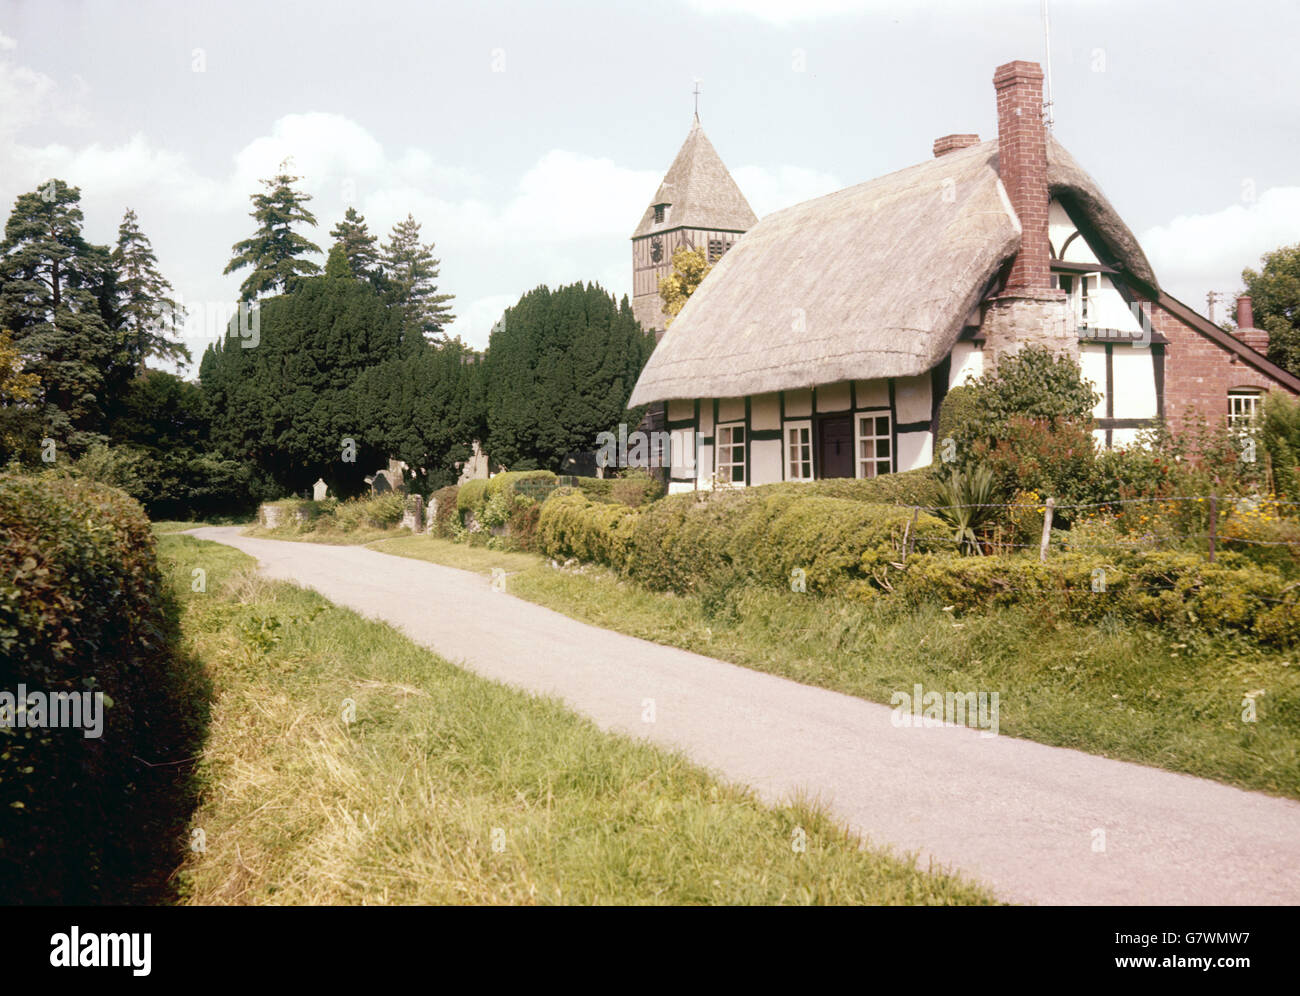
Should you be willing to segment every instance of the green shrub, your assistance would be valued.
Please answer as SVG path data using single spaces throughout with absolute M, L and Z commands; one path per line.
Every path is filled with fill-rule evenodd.
M 950 389 L 940 403 L 935 448 L 935 460 L 941 461 L 944 440 L 951 438 L 954 442 L 970 438 L 975 434 L 973 428 L 979 417 L 976 387 L 969 385 L 959 385 Z
M 661 482 L 650 474 L 643 471 L 629 471 L 625 476 L 613 479 L 609 493 L 612 500 L 634 508 L 647 504 L 663 496 L 664 488 Z
M 732 571 L 763 584 L 787 588 L 800 579 L 810 593 L 845 590 L 856 581 L 880 585 L 901 557 L 905 535 L 920 549 L 941 548 L 947 539 L 944 525 L 931 515 L 908 508 L 756 488 L 751 490 L 710 494 L 704 501 L 696 494 L 669 496 L 643 510 L 633 535 L 629 572 L 634 579 L 653 588 L 685 592 L 712 586 Z
M 803 482 L 788 482 L 756 486 L 750 490 L 759 494 L 777 494 L 814 495 L 880 504 L 891 504 L 930 507 L 940 503 L 939 481 L 932 469 L 928 467 L 870 478 L 857 479 L 853 478 L 831 479 Z
M 585 495 L 595 501 L 613 501 L 612 494 L 613 478 L 576 477 L 573 484 Z
M 0 691 L 16 698 L 20 684 L 31 694 L 103 692 L 102 736 L 87 738 L 82 728 L 20 727 L 8 716 L 0 732 L 0 902 L 128 903 L 146 864 L 180 858 L 172 844 L 180 836 L 168 809 L 187 779 L 176 761 L 193 757 L 201 740 L 207 699 L 201 672 L 178 655 L 175 604 L 157 566 L 150 524 L 139 505 L 116 488 L 53 474 L 26 476 L 4 474 L 0 484 Z
M 1300 400 L 1280 391 L 1271 391 L 1265 400 L 1263 416 L 1260 428 L 1260 440 L 1271 465 L 1276 493 L 1292 501 L 1300 501 Z
M 1046 613 L 1067 612 L 1072 618 L 1096 621 L 1110 613 L 1175 630 L 1207 629 L 1252 633 L 1269 642 L 1288 647 L 1300 639 L 1300 629 L 1287 624 L 1296 618 L 1295 593 L 1288 594 L 1285 579 L 1229 553 L 1213 564 L 1196 554 L 1164 551 L 1151 551 L 1111 558 L 1082 553 L 1055 554 L 1046 564 L 1026 556 L 969 558 L 926 556 L 909 557 L 905 572 L 893 581 L 895 592 L 909 604 L 933 603 L 963 611 L 979 611 L 995 606 L 1034 605 Z
M 457 508 L 462 513 L 461 518 L 463 523 L 466 513 L 474 514 L 476 521 L 481 514 L 486 500 L 487 491 L 489 480 L 477 478 L 466 482 L 459 487 L 457 498 Z
M 570 492 L 562 495 L 554 495 L 541 505 L 537 531 L 537 548 L 546 555 L 563 560 L 575 558 L 581 561 L 603 564 L 619 570 L 626 570 L 632 532 L 641 513 L 621 504 L 594 502 L 581 493 Z
M 458 508 L 458 498 L 459 486 L 453 485 L 434 491 L 430 496 L 430 502 L 435 505 L 432 527 L 430 531 L 436 536 L 444 538 L 453 538 L 452 522 L 454 518 L 459 523 Z

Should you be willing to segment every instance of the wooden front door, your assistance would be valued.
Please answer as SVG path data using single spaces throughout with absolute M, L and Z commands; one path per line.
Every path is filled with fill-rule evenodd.
M 817 477 L 822 478 L 845 478 L 854 476 L 853 453 L 853 433 L 851 416 L 847 415 L 821 419 L 819 423 L 819 463 Z

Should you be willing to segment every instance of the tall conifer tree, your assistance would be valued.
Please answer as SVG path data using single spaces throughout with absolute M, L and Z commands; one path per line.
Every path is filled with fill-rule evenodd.
M 302 277 L 319 273 L 320 265 L 301 257 L 309 253 L 322 253 L 320 247 L 292 229 L 295 224 L 317 225 L 316 217 L 304 206 L 313 198 L 293 187 L 302 178 L 288 174 L 289 160 L 281 162 L 277 176 L 261 181 L 267 192 L 249 195 L 255 209 L 249 214 L 259 225 L 254 235 L 232 246 L 234 255 L 223 272 L 229 274 L 248 267 L 253 269 L 241 284 L 241 298 L 250 301 L 264 294 L 291 290 Z
M 441 261 L 433 256 L 434 243 L 422 244 L 420 240 L 421 225 L 409 214 L 407 218 L 393 227 L 388 241 L 383 247 L 383 269 L 392 299 L 403 311 L 407 333 L 418 331 L 431 339 L 443 338 L 445 327 L 456 319 L 449 305 L 455 295 L 438 293 L 437 280 Z

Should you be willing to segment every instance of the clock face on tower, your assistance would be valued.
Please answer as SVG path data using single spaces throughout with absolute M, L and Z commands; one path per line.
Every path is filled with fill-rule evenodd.
M 661 262 L 663 258 L 663 245 L 662 238 L 656 236 L 651 241 L 651 245 L 650 254 L 652 262 L 657 263 Z

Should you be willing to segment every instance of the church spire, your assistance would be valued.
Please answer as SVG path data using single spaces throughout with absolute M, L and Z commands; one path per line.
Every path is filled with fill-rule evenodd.
M 687 228 L 715 231 L 745 232 L 757 222 L 755 214 L 703 130 L 697 114 L 685 140 L 633 235 L 634 239 L 659 231 Z

